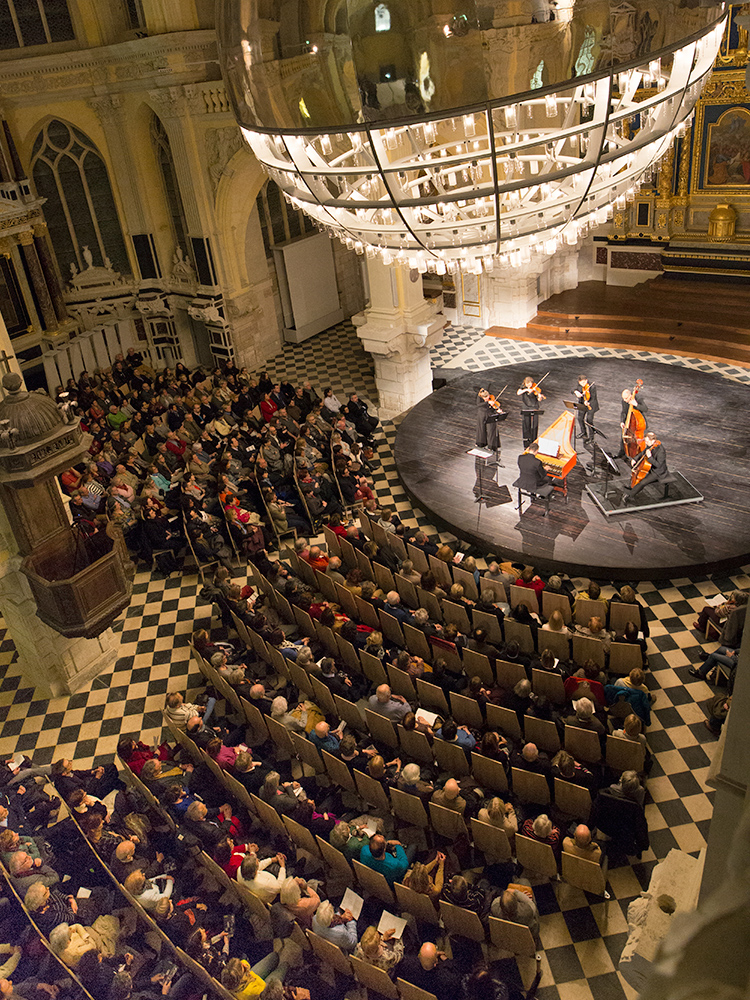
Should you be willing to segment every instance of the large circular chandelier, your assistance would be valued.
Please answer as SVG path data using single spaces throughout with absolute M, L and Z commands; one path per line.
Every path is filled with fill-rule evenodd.
M 293 205 L 358 253 L 440 274 L 463 267 L 476 273 L 501 265 L 521 266 L 535 254 L 553 254 L 563 242 L 574 245 L 594 226 L 608 221 L 615 203 L 623 204 L 685 126 L 715 59 L 724 28 L 725 4 L 701 0 L 488 0 L 480 5 L 471 0 L 226 0 L 219 7 L 222 62 L 236 118 L 253 152 Z

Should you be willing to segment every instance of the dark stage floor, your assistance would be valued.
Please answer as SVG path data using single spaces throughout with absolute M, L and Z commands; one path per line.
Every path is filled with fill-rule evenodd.
M 568 478 L 568 502 L 556 492 L 546 519 L 542 503 L 526 504 L 520 517 L 516 509 L 517 456 L 522 452 L 520 402 L 515 393 L 526 374 L 541 379 L 548 365 L 536 362 L 463 375 L 419 403 L 402 422 L 396 438 L 395 455 L 399 475 L 412 500 L 436 521 L 480 548 L 535 563 L 542 570 L 562 565 L 572 574 L 631 580 L 675 577 L 737 566 L 750 559 L 749 440 L 750 387 L 705 372 L 648 361 L 570 358 L 551 361 L 552 370 L 542 386 L 547 397 L 539 424 L 540 434 L 564 411 L 563 398 L 570 399 L 580 373 L 597 384 L 600 408 L 595 425 L 608 436 L 600 442 L 612 453 L 619 449 L 621 392 L 641 378 L 645 385 L 638 398 L 648 407 L 648 425 L 666 447 L 669 470 L 680 472 L 706 499 L 699 503 L 605 517 L 584 488 L 591 476 L 582 466 L 591 464 L 590 446 L 578 445 L 579 461 Z M 499 469 L 466 453 L 475 443 L 476 392 L 483 385 L 497 395 L 508 382 L 502 401 L 510 416 L 500 425 L 502 449 Z M 489 502 L 475 503 L 475 497 L 481 492 Z

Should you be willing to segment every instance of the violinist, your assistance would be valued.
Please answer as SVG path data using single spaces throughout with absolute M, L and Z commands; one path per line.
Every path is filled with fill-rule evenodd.
M 517 396 L 521 397 L 522 411 L 538 410 L 540 401 L 546 398 L 542 393 L 540 387 L 534 381 L 532 377 L 528 376 L 524 379 L 522 386 L 517 391 Z M 538 413 L 522 412 L 522 431 L 524 448 L 528 447 L 530 443 L 538 437 Z
M 593 429 L 594 425 L 594 417 L 599 408 L 595 383 L 589 381 L 586 376 L 581 375 L 578 380 L 578 387 L 573 391 L 577 401 L 578 415 L 578 432 L 585 442 L 593 441 L 594 435 Z
M 650 483 L 661 482 L 669 476 L 667 465 L 665 446 L 660 442 L 652 432 L 648 432 L 643 439 L 644 449 L 630 461 L 634 468 L 640 467 L 643 461 L 647 461 L 651 467 L 644 477 L 639 480 L 635 486 L 623 488 L 623 504 L 627 504 Z M 667 495 L 668 483 L 663 495 Z
M 500 441 L 498 425 L 498 417 L 504 413 L 500 404 L 485 388 L 479 388 L 477 399 L 476 446 L 480 448 L 486 448 L 496 452 L 500 450 Z

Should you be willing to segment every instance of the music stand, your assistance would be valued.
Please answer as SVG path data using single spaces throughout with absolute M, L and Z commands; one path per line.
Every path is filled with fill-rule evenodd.
M 597 436 L 601 436 L 606 440 L 607 436 L 604 432 L 589 424 L 588 426 L 593 433 L 593 439 L 592 458 L 590 466 L 584 466 L 587 472 L 596 473 L 596 468 L 597 450 L 606 455 L 603 448 L 597 444 Z M 609 455 L 605 457 L 609 459 Z

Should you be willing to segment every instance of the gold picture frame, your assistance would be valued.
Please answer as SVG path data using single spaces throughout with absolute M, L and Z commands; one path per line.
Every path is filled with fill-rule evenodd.
M 470 273 L 466 274 L 462 270 L 461 275 L 462 307 L 463 315 L 474 318 L 481 318 L 481 300 L 479 276 Z
M 709 81 L 697 105 L 693 132 L 695 145 L 692 160 L 691 192 L 695 195 L 740 198 L 750 198 L 750 95 L 745 87 L 744 71 L 717 71 Z

